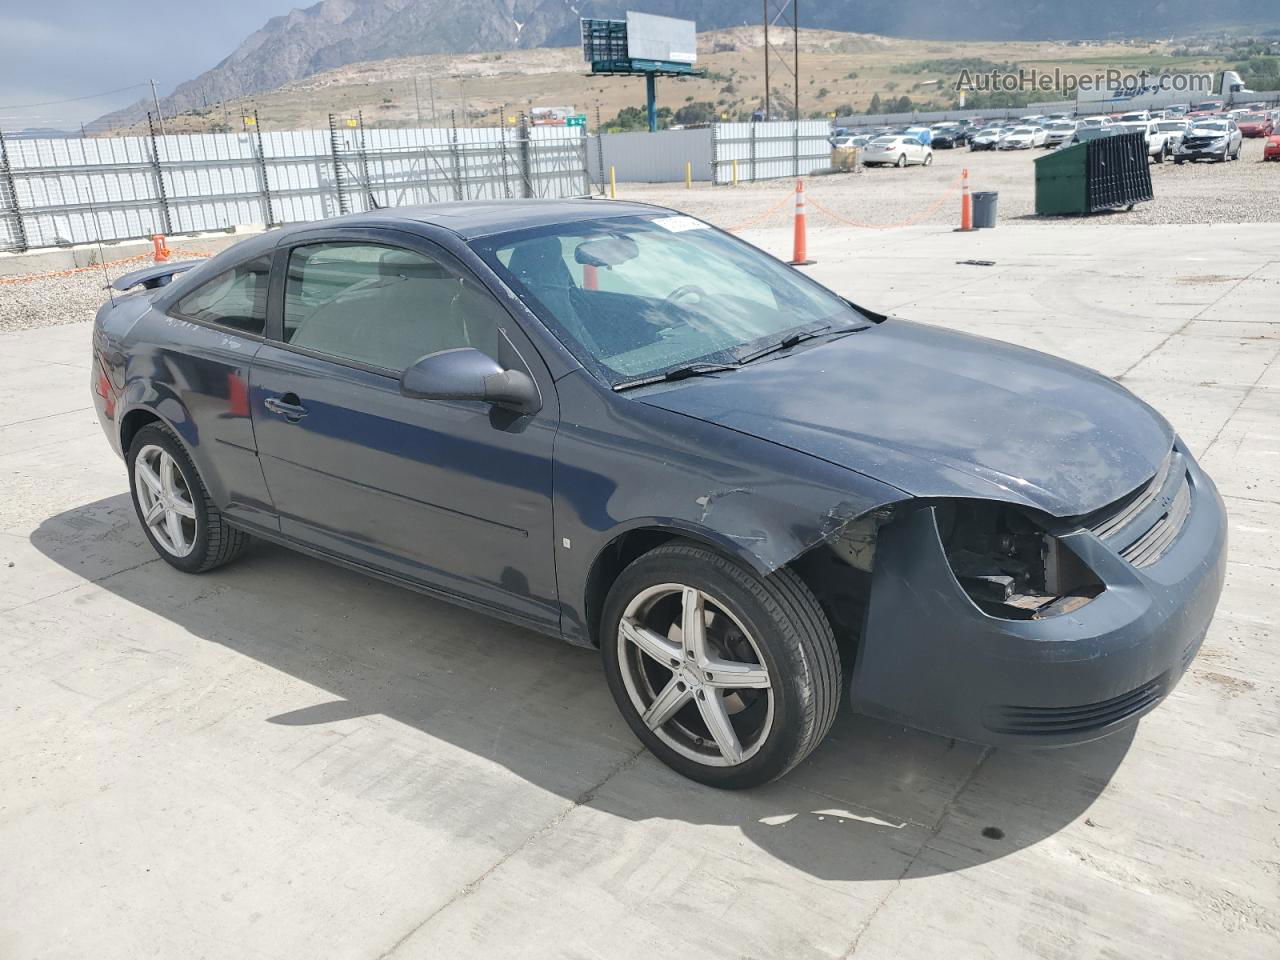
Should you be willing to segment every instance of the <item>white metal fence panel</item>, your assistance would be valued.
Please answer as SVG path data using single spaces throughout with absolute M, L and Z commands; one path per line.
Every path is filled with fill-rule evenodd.
M 298 223 L 377 208 L 451 200 L 583 196 L 590 192 L 585 135 L 581 129 L 532 127 L 375 129 L 334 125 L 333 129 L 139 137 L 0 140 L 4 147 L 0 165 L 0 249 L 8 250 L 226 229 L 237 225 Z
M 713 182 L 717 184 L 746 181 L 802 176 L 830 166 L 830 123 L 825 120 L 802 120 L 747 123 L 720 123 L 712 126 Z
M 625 182 L 644 182 L 655 183 L 684 181 L 687 162 L 691 166 L 692 180 L 710 181 L 712 169 L 711 128 L 705 127 L 697 129 L 615 133 L 589 138 L 587 157 L 593 180 L 598 183 L 607 182 L 610 167 L 614 168 L 616 179 Z

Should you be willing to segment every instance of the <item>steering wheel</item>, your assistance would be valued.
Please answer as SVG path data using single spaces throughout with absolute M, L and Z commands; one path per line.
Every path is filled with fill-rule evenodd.
M 678 287 L 666 296 L 666 301 L 674 303 L 683 298 L 691 295 L 697 298 L 695 302 L 700 302 L 708 298 L 704 289 L 695 284 L 685 284 Z

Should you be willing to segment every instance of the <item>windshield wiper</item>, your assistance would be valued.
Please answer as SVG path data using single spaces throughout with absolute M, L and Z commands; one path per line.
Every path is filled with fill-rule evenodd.
M 616 393 L 653 384 L 676 381 L 692 377 L 712 374 L 737 369 L 738 364 L 702 363 L 694 363 L 673 368 L 659 374 L 616 383 L 612 388 Z
M 800 343 L 822 336 L 831 330 L 831 324 L 792 333 L 773 343 L 737 357 L 739 364 L 745 364 L 769 355 L 792 348 Z

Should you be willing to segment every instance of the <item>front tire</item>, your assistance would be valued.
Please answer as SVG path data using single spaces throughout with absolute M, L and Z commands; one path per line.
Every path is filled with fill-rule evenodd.
M 907 164 L 907 159 L 904 153 L 903 155 L 900 155 L 895 165 L 899 168 L 904 168 Z
M 826 735 L 837 713 L 841 688 L 840 658 L 831 627 L 814 595 L 797 575 L 784 567 L 763 578 L 707 547 L 680 539 L 642 555 L 621 573 L 609 593 L 601 623 L 601 645 L 607 680 L 615 701 L 633 732 L 657 758 L 686 777 L 720 789 L 745 789 L 779 778 L 806 757 Z
M 175 568 L 188 573 L 202 573 L 227 563 L 240 554 L 249 543 L 249 535 L 229 525 L 213 502 L 194 464 L 176 435 L 166 426 L 153 422 L 141 428 L 133 438 L 127 456 L 131 495 L 138 518 L 149 541 L 160 557 Z
M 934 154 L 930 153 L 925 156 L 923 163 L 923 166 L 927 167 L 932 165 L 933 159 L 933 155 Z

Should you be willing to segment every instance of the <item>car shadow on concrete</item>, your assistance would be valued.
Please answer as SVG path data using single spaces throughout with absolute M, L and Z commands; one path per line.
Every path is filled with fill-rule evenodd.
M 682 779 L 641 751 L 607 692 L 598 655 L 266 543 L 257 544 L 234 564 L 201 576 L 186 576 L 156 559 L 140 530 L 127 494 L 68 510 L 43 522 L 31 535 L 32 545 L 57 564 L 79 573 L 89 555 L 102 572 L 95 585 L 128 604 L 106 603 L 107 614 L 127 622 L 153 616 L 327 692 L 309 706 L 282 711 L 269 702 L 261 704 L 262 723 L 313 728 L 381 714 L 429 736 L 413 746 L 429 753 L 434 738 L 498 765 L 542 789 L 632 822 L 660 819 L 738 828 L 751 843 L 796 869 L 823 880 L 897 880 L 967 869 L 1037 843 L 1083 816 L 1113 775 L 1132 741 L 1131 731 L 1076 748 L 1050 751 L 994 751 L 842 712 L 826 742 L 782 781 L 737 794 L 702 788 Z M 426 804 L 413 818 L 431 820 Z

